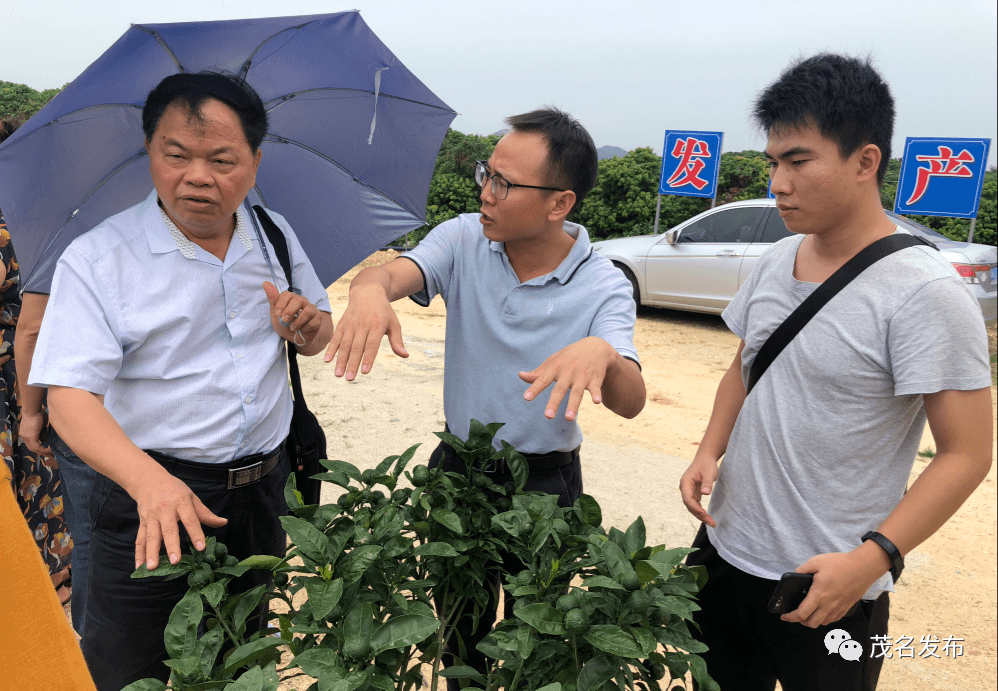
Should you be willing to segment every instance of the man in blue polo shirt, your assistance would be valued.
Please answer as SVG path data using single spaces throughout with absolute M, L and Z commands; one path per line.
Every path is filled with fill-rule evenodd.
M 349 302 L 324 358 L 329 363 L 336 357 L 335 374 L 349 379 L 370 371 L 385 333 L 395 354 L 406 358 L 400 324 L 389 302 L 408 296 L 424 306 L 439 293 L 447 306 L 444 406 L 449 431 L 466 438 L 471 420 L 506 423 L 494 438 L 497 445 L 504 439 L 526 455 L 532 469 L 526 488 L 557 494 L 562 505 L 572 505 L 583 489 L 578 450 L 582 436 L 576 419 L 584 392 L 622 417 L 633 418 L 645 405 L 645 389 L 633 341 L 635 309 L 630 283 L 608 260 L 593 252 L 585 228 L 566 220 L 596 183 L 597 152 L 590 136 L 572 116 L 551 108 L 507 118 L 512 130 L 499 141 L 489 161 L 477 163 L 476 182 L 482 187 L 480 214 L 465 214 L 435 227 L 414 251 L 383 266 L 364 269 L 351 284 Z M 453 471 L 449 447 L 438 447 L 430 461 Z M 484 636 L 495 619 L 483 614 L 477 631 Z M 476 654 L 474 641 L 463 635 L 470 657 Z M 481 669 L 484 659 L 465 659 Z

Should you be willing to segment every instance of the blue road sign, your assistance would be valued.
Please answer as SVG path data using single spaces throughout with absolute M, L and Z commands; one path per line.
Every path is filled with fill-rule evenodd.
M 977 214 L 990 143 L 990 139 L 964 138 L 936 138 L 910 137 L 906 139 L 894 207 L 895 213 L 968 218 L 975 218 Z
M 719 132 L 687 131 L 670 130 L 665 132 L 659 194 L 664 194 L 710 198 L 714 198 L 716 193 L 723 133 Z

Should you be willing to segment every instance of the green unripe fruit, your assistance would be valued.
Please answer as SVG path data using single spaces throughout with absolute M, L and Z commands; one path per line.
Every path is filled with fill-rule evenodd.
M 533 575 L 528 571 L 524 571 L 519 574 L 515 577 L 515 581 L 517 585 L 524 586 L 528 586 L 533 584 Z
M 392 495 L 392 501 L 397 504 L 404 504 L 409 498 L 412 491 L 408 488 L 399 488 L 394 491 Z
M 659 662 L 653 662 L 652 667 L 651 674 L 655 680 L 660 680 L 664 678 L 666 673 L 666 666 Z
M 636 591 L 641 588 L 641 582 L 636 572 L 628 572 L 621 580 L 621 586 L 622 584 L 627 591 Z
M 585 611 L 580 608 L 575 608 L 566 613 L 565 618 L 565 627 L 570 633 L 577 634 L 581 634 L 589 629 L 589 621 Z
M 475 487 L 482 488 L 488 488 L 492 486 L 492 481 L 488 477 L 483 474 L 477 474 L 474 478 L 473 483 Z
M 283 588 L 289 584 L 290 578 L 288 573 L 283 571 L 274 572 L 273 579 L 275 586 Z
M 226 545 L 222 543 L 216 543 L 214 547 L 214 557 L 219 563 L 223 563 L 228 553 Z
M 506 497 L 500 497 L 495 503 L 497 511 L 502 512 L 508 511 L 511 507 L 512 503 L 510 499 Z
M 370 651 L 370 646 L 368 641 L 364 639 L 348 639 L 341 650 L 345 659 L 353 661 L 361 660 L 367 657 Z
M 575 595 L 571 593 L 559 597 L 556 602 L 556 608 L 560 611 L 566 613 L 576 608 L 578 604 Z
M 429 533 L 429 526 L 428 522 L 424 521 L 420 521 L 413 523 L 412 527 L 417 536 L 422 539 L 427 537 Z
M 375 471 L 372 469 L 365 469 L 362 474 L 362 480 L 365 484 L 372 485 L 375 481 Z
M 191 573 L 188 578 L 188 584 L 191 589 L 200 589 L 205 587 L 211 583 L 211 577 L 210 572 L 204 571 L 200 569 Z
M 652 602 L 650 594 L 646 591 L 641 589 L 632 591 L 627 601 L 627 606 L 630 610 L 639 614 L 644 615 L 649 611 Z
M 239 562 L 238 558 L 232 555 L 228 555 L 224 557 L 222 564 L 226 567 L 231 567 L 238 566 Z
M 337 502 L 341 509 L 348 510 L 353 507 L 355 501 L 355 497 L 350 495 L 354 494 L 351 491 L 340 496 Z
M 412 473 L 412 481 L 414 486 L 419 487 L 423 486 L 429 481 L 429 471 L 427 467 L 421 465 L 415 467 Z

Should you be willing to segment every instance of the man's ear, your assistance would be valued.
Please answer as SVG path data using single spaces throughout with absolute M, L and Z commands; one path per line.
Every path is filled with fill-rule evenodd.
M 576 197 L 575 191 L 570 190 L 555 193 L 552 198 L 553 203 L 549 208 L 548 217 L 549 221 L 564 221 L 571 211 L 575 203 Z
M 858 165 L 857 176 L 857 182 L 864 183 L 872 179 L 876 183 L 878 172 L 882 157 L 881 150 L 875 144 L 869 143 L 861 147 L 858 152 L 857 161 Z

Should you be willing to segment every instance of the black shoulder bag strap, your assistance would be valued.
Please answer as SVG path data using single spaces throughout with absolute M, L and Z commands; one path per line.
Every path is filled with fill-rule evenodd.
M 767 369 L 783 350 L 820 309 L 840 291 L 867 268 L 879 260 L 904 248 L 920 245 L 927 245 L 936 249 L 932 243 L 918 236 L 896 232 L 870 244 L 848 261 L 809 295 L 769 337 L 758 352 L 750 369 L 747 393 L 751 391 Z
M 278 260 L 283 269 L 291 292 L 297 292 L 294 287 L 289 252 L 286 240 L 283 233 L 276 225 L 263 207 L 255 204 L 254 209 L 264 228 L 266 234 L 273 247 Z M 290 377 L 295 401 L 303 401 L 297 357 L 297 351 L 292 344 L 287 344 Z
M 324 431 L 313 413 L 308 410 L 302 390 L 297 360 L 298 352 L 292 343 L 286 345 L 294 409 L 288 443 L 294 447 L 288 450 L 292 459 L 297 488 L 301 494 L 305 505 L 319 503 L 321 483 L 312 477 L 320 471 L 319 460 L 326 457 L 326 443 Z M 254 209 L 262 225 L 288 281 L 289 291 L 295 292 L 288 246 L 285 236 L 262 207 L 255 204 Z

